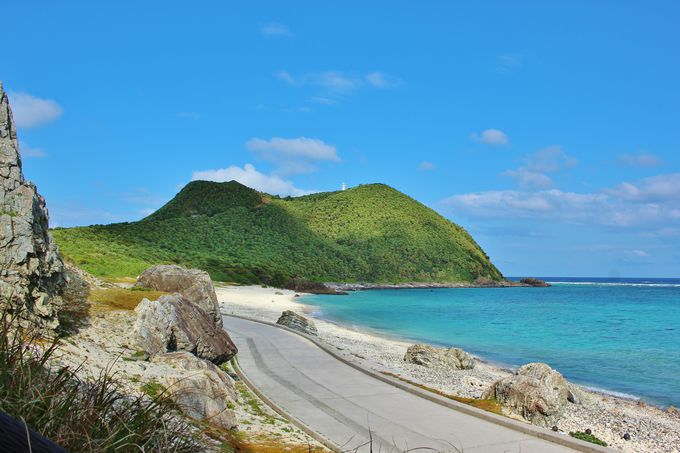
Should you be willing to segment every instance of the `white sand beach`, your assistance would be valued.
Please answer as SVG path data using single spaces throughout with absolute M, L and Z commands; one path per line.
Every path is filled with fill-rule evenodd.
M 598 437 L 614 448 L 626 452 L 680 452 L 680 413 L 672 409 L 666 410 L 635 401 L 594 392 L 581 388 L 581 404 L 570 404 L 557 426 L 563 432 L 591 430 Z M 511 372 L 477 358 L 475 369 L 443 372 L 403 362 L 403 357 L 409 343 L 315 318 L 321 340 L 335 348 L 348 359 L 379 372 L 388 372 L 449 394 L 464 397 L 477 398 L 495 381 L 507 375 Z M 298 302 L 296 295 L 303 295 L 292 291 L 256 286 L 227 286 L 216 284 L 216 291 L 223 313 L 249 317 L 255 319 L 275 322 L 284 310 L 290 310 L 313 317 L 314 307 Z M 629 433 L 631 440 L 623 440 L 624 433 Z

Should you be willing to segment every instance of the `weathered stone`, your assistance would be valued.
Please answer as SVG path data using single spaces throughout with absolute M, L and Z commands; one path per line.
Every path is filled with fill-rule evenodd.
M 233 380 L 222 370 L 210 362 L 198 358 L 187 352 L 174 352 L 155 356 L 151 362 L 168 364 L 177 369 L 178 373 L 164 376 L 160 379 L 160 383 L 166 387 L 169 398 L 187 415 L 197 420 L 208 421 L 217 426 L 228 429 L 235 428 L 237 423 L 233 411 L 229 408 L 237 399 Z
M 282 325 L 297 331 L 310 335 L 317 336 L 318 334 L 318 330 L 312 321 L 292 311 L 288 310 L 283 312 L 277 321 L 277 324 Z
M 496 399 L 510 412 L 521 416 L 526 420 L 534 424 L 547 427 L 554 425 L 561 417 L 568 401 L 569 393 L 568 383 L 561 374 L 543 363 L 530 363 L 519 368 L 515 374 L 502 379 L 496 382 L 483 394 L 482 398 Z
M 144 271 L 139 277 L 135 286 L 145 287 L 169 293 L 178 292 L 187 300 L 201 308 L 210 315 L 218 326 L 223 326 L 219 306 L 213 284 L 208 273 L 198 269 L 187 269 L 174 265 L 156 265 Z
M 57 315 L 62 303 L 61 294 L 65 281 L 63 273 L 63 265 L 55 244 L 48 231 L 48 215 L 44 198 L 37 193 L 37 188 L 23 177 L 17 134 L 7 96 L 0 81 L 0 309 L 7 308 L 18 315 L 20 322 L 42 330 L 52 330 L 59 326 Z
M 452 370 L 473 369 L 475 364 L 474 359 L 470 354 L 463 350 L 458 348 L 437 348 L 424 344 L 414 344 L 408 348 L 403 360 L 408 363 L 412 363 L 430 368 L 436 368 Z
M 220 327 L 215 325 L 212 318 L 203 310 L 178 294 L 162 296 L 158 301 L 151 301 L 144 299 L 135 309 L 137 316 L 133 329 L 133 337 L 140 347 L 151 356 L 167 352 L 182 351 L 188 351 L 199 357 L 220 364 L 230 359 L 237 353 L 237 349 L 228 334 Z

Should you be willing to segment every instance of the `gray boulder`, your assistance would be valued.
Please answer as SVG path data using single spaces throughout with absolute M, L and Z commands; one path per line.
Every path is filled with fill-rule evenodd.
M 35 185 L 24 179 L 16 130 L 7 96 L 0 81 L 0 309 L 9 308 L 18 314 L 21 323 L 46 331 L 54 330 L 59 324 L 57 316 L 62 303 L 61 294 L 65 283 L 62 260 L 48 230 L 48 213 L 44 198 L 38 194 Z
M 546 427 L 552 427 L 560 419 L 569 400 L 574 398 L 570 393 L 569 384 L 560 373 L 543 363 L 530 363 L 519 368 L 514 375 L 509 376 L 496 382 L 483 394 L 482 398 L 498 400 L 510 413 L 518 415 L 534 424 Z
M 414 344 L 408 348 L 404 358 L 405 362 L 419 365 L 431 368 L 447 369 L 452 370 L 473 369 L 475 364 L 474 359 L 470 354 L 463 350 L 458 348 L 435 348 L 429 345 L 423 344 Z
M 237 424 L 234 412 L 228 407 L 238 400 L 237 399 L 234 382 L 229 375 L 212 363 L 198 358 L 187 352 L 174 352 L 154 356 L 151 362 L 169 364 L 179 372 L 175 374 L 169 374 L 162 377 L 160 382 L 166 389 L 168 397 L 187 415 L 197 420 L 206 421 L 219 427 L 232 430 Z
M 218 364 L 222 363 L 230 359 L 237 353 L 237 349 L 227 332 L 220 327 L 215 325 L 212 318 L 204 311 L 178 294 L 162 296 L 158 301 L 151 301 L 144 299 L 135 309 L 137 316 L 133 329 L 132 335 L 138 346 L 151 356 L 167 352 L 182 351 L 188 351 L 199 357 Z
M 292 311 L 288 310 L 283 312 L 277 321 L 277 324 L 282 325 L 294 330 L 307 334 L 307 335 L 318 336 L 318 330 L 312 321 Z
M 208 273 L 198 269 L 187 269 L 174 265 L 156 265 L 144 271 L 139 277 L 135 286 L 149 288 L 170 293 L 179 292 L 185 299 L 201 308 L 212 317 L 216 325 L 222 326 L 222 320 L 217 298 L 213 284 Z

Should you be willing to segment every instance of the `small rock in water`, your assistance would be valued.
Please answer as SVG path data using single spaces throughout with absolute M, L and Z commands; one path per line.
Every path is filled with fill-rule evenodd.
M 627 441 L 631 440 L 631 437 L 629 433 L 625 433 L 623 436 L 623 439 Z

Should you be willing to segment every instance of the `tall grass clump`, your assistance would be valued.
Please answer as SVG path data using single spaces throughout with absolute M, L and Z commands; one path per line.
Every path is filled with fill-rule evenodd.
M 123 394 L 118 377 L 107 368 L 92 380 L 82 380 L 77 375 L 78 369 L 55 366 L 58 361 L 57 353 L 58 339 L 47 340 L 29 328 L 19 327 L 16 316 L 4 309 L 0 315 L 0 409 L 42 435 L 70 451 L 85 452 L 138 452 L 142 451 L 193 452 L 200 449 L 189 424 L 175 415 L 163 395 L 152 399 L 143 395 L 132 397 Z

